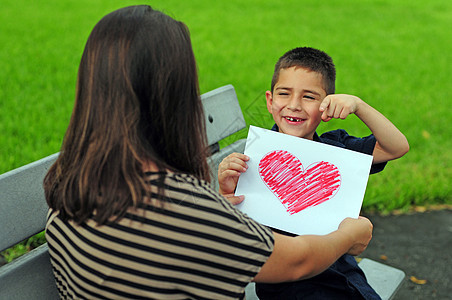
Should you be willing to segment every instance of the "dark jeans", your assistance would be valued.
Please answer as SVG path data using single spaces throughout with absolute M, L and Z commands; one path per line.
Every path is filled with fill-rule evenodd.
M 348 255 L 344 255 L 329 268 L 322 273 L 312 278 L 300 281 L 276 284 L 270 284 L 256 283 L 256 293 L 260 300 L 273 299 L 359 299 L 374 300 L 381 299 L 367 282 L 364 274 L 357 264 L 353 256 Z

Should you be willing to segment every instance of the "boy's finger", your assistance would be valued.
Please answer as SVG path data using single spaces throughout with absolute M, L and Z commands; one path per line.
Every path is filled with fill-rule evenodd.
M 235 152 L 230 154 L 223 159 L 220 164 L 226 164 L 231 161 L 238 161 L 236 160 L 244 161 L 248 161 L 249 159 L 249 157 L 241 153 L 240 153 Z
M 336 103 L 331 101 L 328 101 L 328 107 L 324 110 L 322 115 L 322 119 L 324 122 L 328 122 L 330 120 L 335 117 L 336 105 Z
M 342 110 L 341 111 L 341 107 L 336 107 L 334 112 L 333 113 L 333 117 L 336 119 L 340 118 Z
M 233 158 L 235 159 L 231 159 L 227 162 L 225 164 L 227 168 L 235 169 L 239 168 L 243 168 L 247 169 L 248 167 L 247 163 L 243 160 L 238 158 Z
M 337 108 L 337 102 L 333 101 L 329 101 L 329 103 L 328 107 L 326 111 L 328 116 L 330 117 L 334 117 L 335 112 Z
M 328 111 L 324 111 L 322 114 L 321 119 L 325 122 L 327 122 L 331 120 L 331 117 L 328 117 L 327 112 Z
M 343 108 L 340 114 L 340 118 L 342 119 L 346 119 L 349 114 L 350 114 L 349 110 L 348 110 L 344 108 Z
M 223 171 L 221 175 L 221 176 L 225 178 L 232 177 L 239 177 L 241 174 L 241 172 L 239 171 L 229 169 L 224 171 Z
M 249 159 L 250 158 L 246 155 L 241 153 L 235 152 L 231 154 L 227 157 L 228 159 L 228 157 L 232 159 L 233 158 L 237 158 L 241 160 L 248 161 Z
M 246 168 L 248 167 L 246 163 L 249 159 L 249 157 L 245 155 L 241 154 L 244 155 L 240 157 L 236 156 L 231 156 L 231 155 L 223 159 L 219 165 L 219 169 L 223 169 L 221 170 L 233 168 L 234 165 L 239 165 Z
M 328 107 L 330 104 L 330 97 L 328 96 L 326 97 L 325 97 L 320 105 L 319 110 L 320 111 L 321 111 L 325 112 Z
M 246 171 L 248 167 L 246 164 L 239 163 L 235 162 L 231 162 L 229 165 L 228 169 L 230 170 L 234 170 L 240 172 L 246 172 Z
M 218 173 L 218 181 L 221 182 L 225 182 L 231 180 L 231 179 L 234 180 L 233 177 L 234 178 L 238 178 L 236 180 L 238 180 L 238 179 L 242 173 L 242 172 L 231 170 L 226 170 Z

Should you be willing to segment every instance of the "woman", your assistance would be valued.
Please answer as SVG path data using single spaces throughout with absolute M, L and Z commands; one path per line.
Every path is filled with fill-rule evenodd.
M 75 106 L 59 157 L 46 176 L 44 184 L 49 210 L 46 235 L 58 290 L 62 298 L 82 298 L 235 299 L 243 297 L 246 284 L 251 281 L 274 282 L 302 279 L 319 273 L 345 252 L 357 254 L 363 251 L 371 237 L 372 226 L 367 219 L 345 220 L 337 231 L 327 236 L 304 236 L 293 238 L 278 235 L 244 215 L 210 187 L 203 112 L 199 94 L 196 67 L 187 26 L 148 6 L 134 6 L 117 10 L 104 17 L 94 28 L 87 42 L 79 68 Z

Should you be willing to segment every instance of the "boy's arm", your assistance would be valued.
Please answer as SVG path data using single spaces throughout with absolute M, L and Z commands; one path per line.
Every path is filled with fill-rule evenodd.
M 322 120 L 326 122 L 334 118 L 339 118 L 344 119 L 350 114 L 354 113 L 360 120 L 364 122 L 371 131 L 377 140 L 373 154 L 373 163 L 375 164 L 399 158 L 409 151 L 409 145 L 407 139 L 385 116 L 356 96 L 341 94 L 336 94 L 325 97 L 320 106 L 322 114 Z
M 247 170 L 248 167 L 246 163 L 249 159 L 249 157 L 243 154 L 239 153 L 232 153 L 222 160 L 222 161 L 219 165 L 218 171 L 219 193 L 229 200 L 234 205 L 238 204 L 244 200 L 244 195 L 236 196 L 234 194 L 238 181 L 240 175 Z

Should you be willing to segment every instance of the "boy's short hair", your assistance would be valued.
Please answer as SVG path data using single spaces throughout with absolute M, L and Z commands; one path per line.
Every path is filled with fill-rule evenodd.
M 299 47 L 286 52 L 284 55 L 280 57 L 276 64 L 271 84 L 271 91 L 273 94 L 273 89 L 279 78 L 280 70 L 293 67 L 301 67 L 321 74 L 323 79 L 324 87 L 327 94 L 335 94 L 335 85 L 336 73 L 335 66 L 331 57 L 323 51 L 309 47 Z

